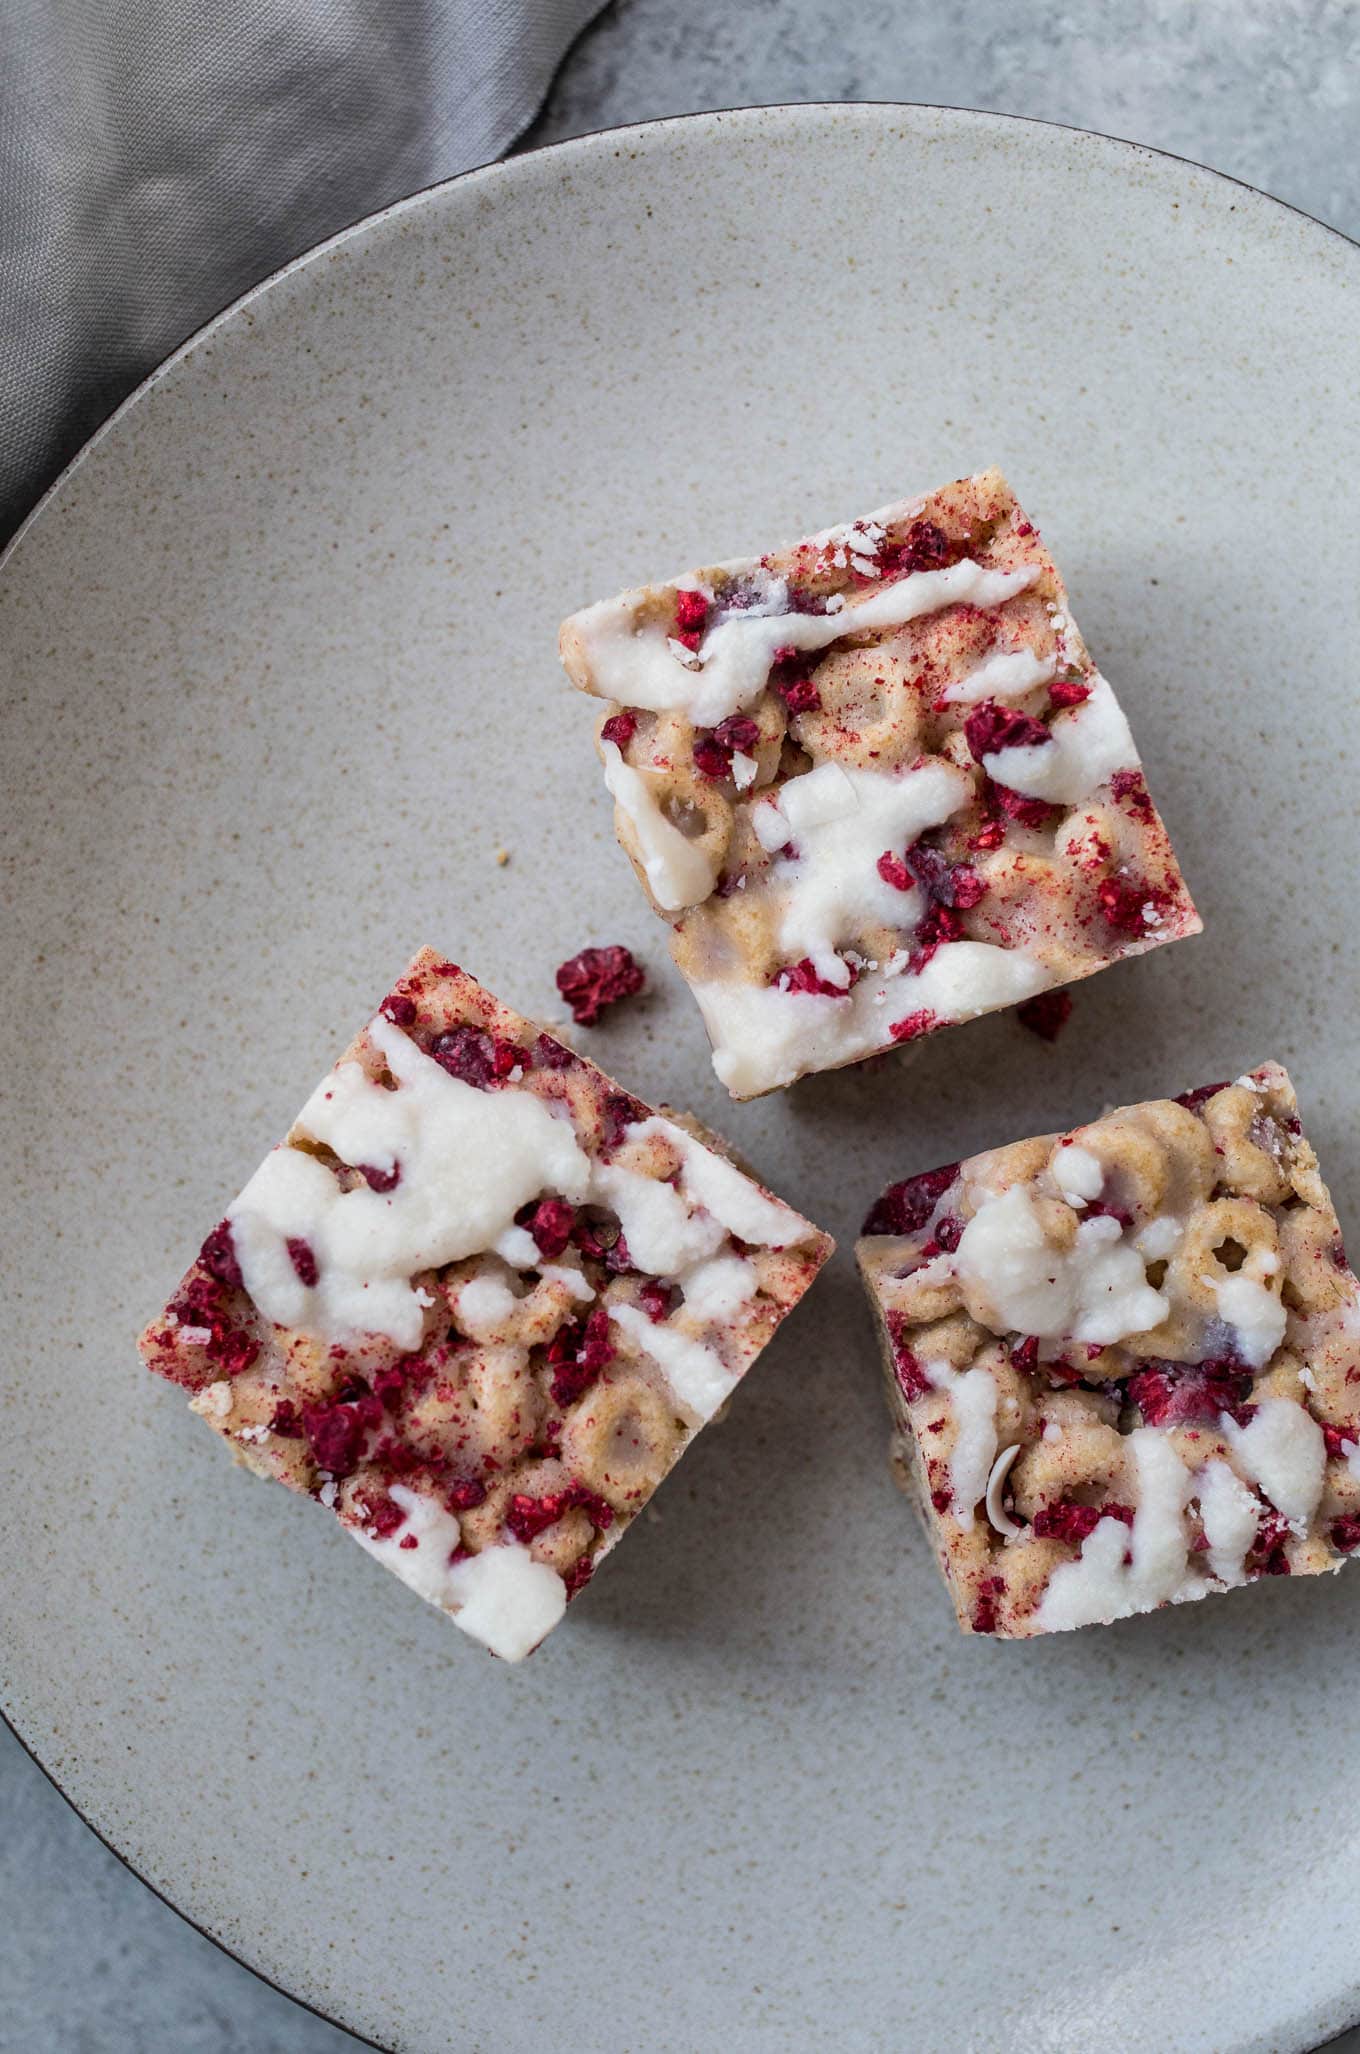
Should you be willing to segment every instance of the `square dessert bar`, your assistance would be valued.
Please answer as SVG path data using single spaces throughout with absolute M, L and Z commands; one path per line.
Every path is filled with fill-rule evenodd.
M 832 1242 L 735 1166 L 710 1136 L 639 1103 L 583 1058 L 506 1008 L 458 967 L 423 949 L 210 1234 L 166 1308 L 140 1338 L 146 1365 L 193 1393 L 192 1406 L 252 1469 L 318 1499 L 371 1554 L 496 1654 L 517 1661 L 542 1639 L 811 1284 Z
M 917 1499 L 965 1631 L 1019 1638 L 1112 1620 L 1273 1575 L 1334 1570 L 1360 1543 L 1360 1293 L 1285 1070 L 1271 1062 L 1233 1082 L 1113 1111 L 1074 1132 L 1016 1143 L 891 1186 L 871 1211 L 857 1257 L 881 1322 L 898 1479 Z
M 672 953 L 704 1013 L 719 1078 L 743 1099 L 1082 977 L 1201 926 L 1145 784 L 1127 720 L 1077 632 L 1054 561 L 995 469 L 755 560 L 724 564 L 586 608 L 563 623 L 560 655 L 574 685 L 610 703 L 597 735 L 620 838 L 655 906 L 672 924 Z

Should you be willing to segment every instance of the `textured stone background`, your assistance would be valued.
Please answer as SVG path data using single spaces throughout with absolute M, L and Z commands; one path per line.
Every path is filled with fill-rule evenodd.
M 1352 235 L 1360 235 L 1360 6 L 1345 0 L 975 0 L 965 15 L 934 0 L 687 0 L 616 0 L 571 53 L 525 148 L 644 118 L 732 105 L 814 100 L 904 100 L 988 108 L 1088 127 L 1181 153 L 1263 187 Z M 180 1921 L 98 1844 L 3 1728 L 0 1735 L 0 2048 L 9 2054 L 332 2054 L 360 2044 L 267 1988 Z M 1335 2054 L 1360 2054 L 1360 2031 L 1334 2043 Z

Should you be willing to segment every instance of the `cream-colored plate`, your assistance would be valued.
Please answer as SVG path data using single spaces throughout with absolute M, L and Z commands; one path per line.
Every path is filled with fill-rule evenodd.
M 1355 662 L 1360 645 L 1357 249 L 1269 200 L 1189 165 L 1080 133 L 950 111 L 838 106 L 711 116 L 586 139 L 470 176 L 360 225 L 230 311 L 152 380 L 45 501 L 0 574 L 0 667 L 4 680 L 7 1359 L 0 1412 L 0 1547 L 6 1710 L 75 1803 L 187 1915 L 296 1994 L 396 2049 L 1058 2049 L 1296 2050 L 1360 2012 L 1354 1935 L 1360 1916 L 1360 1575 L 1266 1587 L 1036 1646 L 960 1642 L 914 1520 L 889 1483 L 873 1347 L 847 1248 L 867 1200 L 889 1176 L 1277 1057 L 1291 1065 L 1344 1221 L 1360 1234 Z M 585 942 L 627 941 L 653 968 L 654 995 L 589 1040 L 630 1087 L 715 1120 L 789 1198 L 843 1238 L 837 1265 L 551 1643 L 523 1670 L 498 1667 L 383 1575 L 310 1507 L 233 1470 L 178 1397 L 139 1371 L 131 1341 L 209 1225 L 412 948 L 430 938 L 523 1009 L 554 1010 L 553 965 Z M 650 574 L 761 545 L 999 460 L 1053 544 L 1092 647 L 1124 697 L 1208 933 L 1085 984 L 1056 1050 L 999 1016 L 924 1044 L 909 1067 L 861 1067 L 733 1111 L 710 1074 L 701 1029 L 613 838 L 584 705 L 556 670 L 554 628 L 566 609 Z

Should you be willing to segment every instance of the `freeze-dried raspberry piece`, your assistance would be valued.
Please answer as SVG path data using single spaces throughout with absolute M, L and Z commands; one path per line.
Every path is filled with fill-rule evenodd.
M 938 1016 L 929 1008 L 922 1008 L 890 1024 L 889 1032 L 893 1042 L 904 1043 L 925 1036 L 942 1024 Z
M 612 743 L 622 751 L 628 747 L 636 732 L 638 723 L 636 714 L 630 709 L 625 709 L 605 720 L 599 734 L 603 742 Z
M 559 966 L 555 979 L 558 991 L 571 1007 L 573 1019 L 578 1025 L 595 1025 L 603 1010 L 643 990 L 646 974 L 624 945 L 586 948 Z
M 1164 894 L 1146 880 L 1125 876 L 1111 876 L 1100 881 L 1096 895 L 1100 910 L 1108 924 L 1117 931 L 1140 935 L 1156 928 L 1161 920 Z
M 1194 1088 L 1177 1096 L 1175 1102 L 1189 1110 L 1197 1112 L 1212 1098 L 1229 1087 L 1228 1082 L 1220 1082 Z
M 1042 721 L 997 701 L 985 701 L 970 714 L 964 724 L 964 734 L 971 754 L 980 764 L 984 757 L 1007 748 L 1044 745 L 1052 741 L 1052 734 Z
M 1055 1042 L 1069 1019 L 1073 1006 L 1072 996 L 1064 990 L 1052 990 L 1037 995 L 1016 1007 L 1016 1017 L 1021 1025 L 1047 1042 Z
M 1128 1378 L 1128 1399 L 1141 1410 L 1145 1423 L 1152 1426 L 1216 1423 L 1220 1414 L 1226 1413 L 1241 1425 L 1249 1414 L 1248 1402 L 1252 1384 L 1251 1372 L 1233 1361 L 1211 1360 L 1193 1365 L 1148 1358 L 1140 1370 Z
M 235 1252 L 230 1223 L 223 1219 L 205 1239 L 199 1252 L 199 1262 L 217 1281 L 229 1288 L 238 1290 L 242 1288 L 242 1276 Z
M 907 1235 L 915 1233 L 925 1226 L 941 1198 L 956 1181 L 960 1165 L 954 1161 L 887 1187 L 865 1217 L 861 1231 L 865 1235 Z
M 1109 1503 L 1096 1507 L 1069 1500 L 1060 1500 L 1038 1509 L 1032 1523 L 1032 1531 L 1037 1538 L 1053 1538 L 1077 1544 L 1084 1542 L 1103 1518 L 1114 1518 L 1131 1527 L 1135 1516 L 1133 1507 L 1118 1503 Z
M 810 958 L 804 958 L 794 964 L 782 967 L 771 980 L 779 989 L 788 992 L 824 996 L 839 999 L 846 998 L 857 979 L 857 973 L 853 966 L 848 966 L 849 976 L 846 985 L 836 985 L 821 977 Z

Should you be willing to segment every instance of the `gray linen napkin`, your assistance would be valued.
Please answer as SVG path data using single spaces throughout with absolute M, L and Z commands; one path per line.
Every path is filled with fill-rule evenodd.
M 0 541 L 13 528 L 57 470 L 130 388 L 192 331 L 242 291 L 324 237 L 393 199 L 500 155 L 534 116 L 561 56 L 602 0 L 9 0 L 0 7 Z

